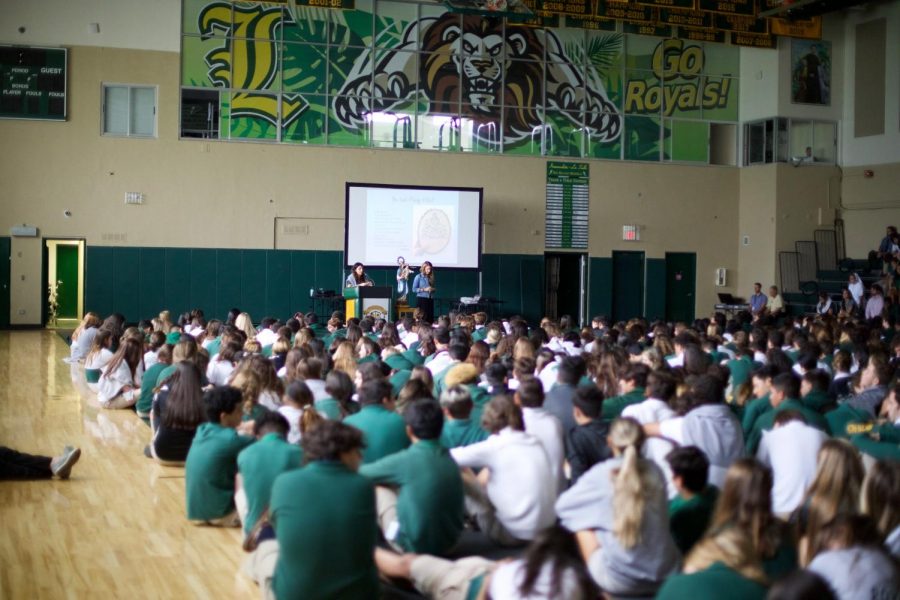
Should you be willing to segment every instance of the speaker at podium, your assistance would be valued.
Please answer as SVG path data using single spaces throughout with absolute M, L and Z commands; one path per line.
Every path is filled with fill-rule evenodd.
M 383 318 L 391 322 L 393 311 L 393 294 L 394 288 L 390 286 L 361 286 L 344 288 L 343 295 L 345 302 L 345 310 L 346 318 L 354 317 L 359 318 L 370 317 L 374 319 Z

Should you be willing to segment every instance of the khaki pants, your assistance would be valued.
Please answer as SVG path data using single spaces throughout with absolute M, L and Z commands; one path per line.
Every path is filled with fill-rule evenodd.
M 240 488 L 235 493 L 234 499 L 237 513 L 241 524 L 246 530 L 255 526 L 255 523 L 247 525 L 246 521 L 248 510 L 248 500 L 244 489 Z
M 406 551 L 396 543 L 397 532 L 399 531 L 399 524 L 397 514 L 397 509 L 398 495 L 394 489 L 382 486 L 376 486 L 376 507 L 378 524 L 385 538 L 390 546 L 396 551 L 402 553 Z
M 492 572 L 495 567 L 495 562 L 479 557 L 468 557 L 455 561 L 451 561 L 427 555 L 419 555 L 412 562 L 410 566 L 410 573 L 412 581 L 417 590 L 429 598 L 435 600 L 466 600 L 471 580 L 479 576 Z
M 497 517 L 495 508 L 492 504 L 485 489 L 474 476 L 465 473 L 463 480 L 465 499 L 465 511 L 475 519 L 480 529 L 494 542 L 504 546 L 518 546 L 526 543 L 511 534 Z
M 245 572 L 259 585 L 262 600 L 275 600 L 275 595 L 272 585 L 279 553 L 278 541 L 269 539 L 262 542 L 246 561 L 244 567 Z

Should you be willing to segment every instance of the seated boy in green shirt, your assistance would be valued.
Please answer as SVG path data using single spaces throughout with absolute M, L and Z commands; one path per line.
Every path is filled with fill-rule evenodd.
M 673 539 L 685 557 L 693 546 L 705 533 L 713 512 L 718 494 L 717 488 L 708 484 L 709 463 L 707 457 L 699 448 L 692 446 L 674 448 L 665 458 L 672 469 L 674 487 L 678 490 L 678 495 L 669 502 L 670 529 Z
M 459 467 L 439 441 L 444 417 L 438 403 L 429 398 L 412 401 L 404 411 L 407 435 L 413 443 L 409 448 L 361 467 L 359 473 L 376 485 L 376 500 L 379 524 L 386 540 L 395 550 L 441 555 L 446 553 L 456 544 L 463 528 L 463 485 Z
M 268 508 L 272 486 L 276 477 L 284 472 L 299 468 L 302 464 L 302 450 L 297 446 L 286 442 L 290 426 L 287 419 L 278 411 L 270 411 L 262 416 L 254 424 L 254 434 L 257 441 L 240 452 L 237 459 L 239 473 L 236 485 L 235 503 L 246 534 L 251 531 Z
M 199 425 L 185 463 L 185 480 L 187 515 L 188 519 L 211 525 L 234 527 L 241 525 L 234 505 L 235 479 L 237 472 L 237 456 L 242 450 L 253 442 L 255 438 L 238 435 L 235 428 L 241 424 L 243 415 L 242 396 L 240 390 L 222 385 L 206 392 L 203 399 L 209 422 Z
M 835 406 L 835 402 L 828 394 L 831 378 L 828 373 L 820 369 L 812 369 L 803 374 L 801 382 L 801 403 L 808 408 L 823 414 Z
M 444 418 L 442 431 L 440 437 L 440 443 L 448 449 L 470 445 L 485 440 L 489 434 L 484 430 L 478 422 L 473 422 L 471 415 L 474 405 L 471 395 L 466 387 L 462 385 L 455 385 L 444 390 L 440 396 L 440 405 L 442 409 Z

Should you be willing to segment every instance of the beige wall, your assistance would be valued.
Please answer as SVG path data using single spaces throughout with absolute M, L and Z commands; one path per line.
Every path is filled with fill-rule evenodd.
M 847 254 L 855 258 L 865 258 L 870 250 L 876 249 L 882 238 L 887 225 L 900 226 L 900 163 L 852 167 L 844 168 L 841 190 L 841 215 L 845 224 Z M 872 177 L 865 177 L 865 170 L 872 170 Z
M 740 169 L 739 222 L 737 295 L 748 299 L 753 290 L 752 284 L 759 281 L 764 287 L 776 282 L 776 260 L 775 256 L 776 233 L 775 212 L 777 196 L 776 165 L 766 165 Z
M 276 219 L 282 219 L 278 247 L 342 249 L 345 181 L 485 187 L 485 251 L 491 253 L 543 253 L 546 159 L 536 158 L 258 144 L 178 140 L 178 55 L 174 53 L 75 46 L 70 55 L 70 120 L 64 123 L 0 121 L 2 204 L 0 231 L 22 223 L 39 227 L 41 237 L 84 237 L 89 245 L 274 248 Z M 667 250 L 698 253 L 697 314 L 706 314 L 714 300 L 713 274 L 716 267 L 726 267 L 733 274 L 737 268 L 739 168 L 592 161 L 591 166 L 591 255 L 608 257 L 613 249 L 641 249 L 651 258 L 663 258 Z M 159 138 L 150 140 L 112 138 L 99 135 L 101 83 L 107 82 L 159 85 Z M 37 323 L 40 319 L 40 240 L 15 240 L 13 248 L 13 323 Z M 643 240 L 637 244 L 621 243 L 621 225 L 639 223 Z M 145 193 L 144 205 L 124 205 L 124 195 L 129 191 Z M 296 227 L 285 235 L 286 224 Z

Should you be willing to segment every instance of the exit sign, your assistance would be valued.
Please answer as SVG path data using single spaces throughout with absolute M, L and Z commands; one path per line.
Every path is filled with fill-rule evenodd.
M 623 225 L 623 229 L 622 238 L 625 241 L 640 241 L 639 226 L 637 225 Z

